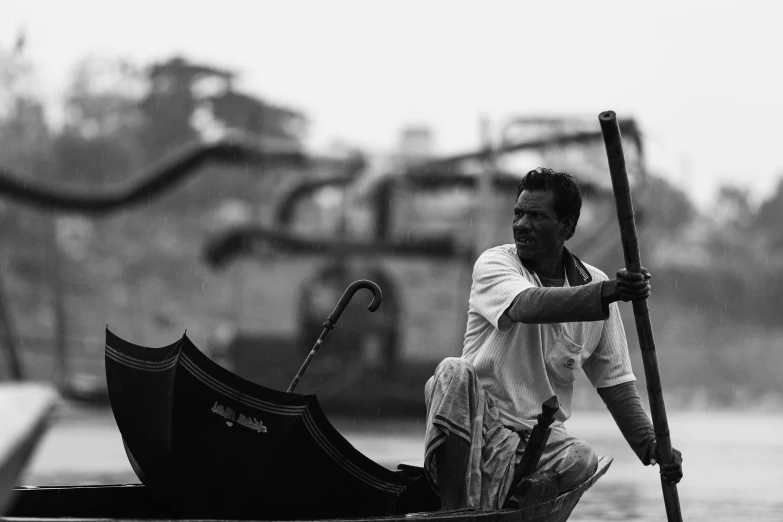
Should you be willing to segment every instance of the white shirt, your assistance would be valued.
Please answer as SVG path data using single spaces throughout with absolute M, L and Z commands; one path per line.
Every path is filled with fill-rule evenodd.
M 636 380 L 632 370 L 623 326 L 616 303 L 610 304 L 608 320 L 545 324 L 514 323 L 504 314 L 519 293 L 526 289 L 543 286 L 535 274 L 525 268 L 519 259 L 513 243 L 489 249 L 480 256 L 474 267 L 462 357 L 474 365 L 481 387 L 500 410 L 502 422 L 508 426 L 533 428 L 544 401 L 557 394 L 560 405 L 556 425 L 570 418 L 574 379 L 582 369 L 595 388 L 601 388 Z M 573 277 L 587 269 L 594 282 L 609 280 L 600 270 L 576 260 L 566 251 L 564 262 L 569 261 L 579 272 L 571 271 Z M 570 281 L 565 270 L 565 287 L 584 282 Z

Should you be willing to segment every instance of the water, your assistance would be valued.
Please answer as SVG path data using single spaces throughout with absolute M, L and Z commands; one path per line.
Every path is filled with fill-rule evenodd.
M 673 446 L 682 452 L 684 477 L 678 488 L 684 521 L 783 521 L 783 416 L 779 414 L 708 412 L 679 412 L 668 415 Z M 580 521 L 619 520 L 654 521 L 666 519 L 657 467 L 643 467 L 622 438 L 608 414 L 577 415 L 569 425 L 569 432 L 588 439 L 599 454 L 612 456 L 615 460 L 608 472 L 583 498 L 571 519 Z
M 783 415 L 735 412 L 675 412 L 668 415 L 673 445 L 683 453 L 685 477 L 678 487 L 684 521 L 783 521 Z M 666 521 L 657 468 L 644 467 L 628 447 L 607 412 L 577 412 L 567 425 L 570 432 L 588 440 L 599 454 L 615 458 L 608 472 L 582 499 L 569 520 L 578 522 L 623 520 L 628 521 Z M 69 411 L 53 425 L 33 459 L 22 482 L 29 484 L 137 482 L 124 454 L 120 437 L 110 412 Z M 356 448 L 383 465 L 394 468 L 399 461 L 422 459 L 423 424 L 414 422 L 372 421 L 343 419 L 333 422 Z

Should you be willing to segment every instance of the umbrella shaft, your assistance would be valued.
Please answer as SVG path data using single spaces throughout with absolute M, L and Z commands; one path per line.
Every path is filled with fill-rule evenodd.
M 328 328 L 324 328 L 318 339 L 305 360 L 303 364 L 297 373 L 292 382 L 287 389 L 287 393 L 293 392 L 298 383 L 311 361 L 317 351 L 323 343 L 324 339 L 328 333 L 330 329 Z

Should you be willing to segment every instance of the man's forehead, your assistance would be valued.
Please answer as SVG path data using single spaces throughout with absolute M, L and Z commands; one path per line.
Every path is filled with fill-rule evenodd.
M 555 202 L 555 193 L 551 190 L 536 190 L 534 191 L 524 190 L 519 196 L 515 207 L 551 207 Z

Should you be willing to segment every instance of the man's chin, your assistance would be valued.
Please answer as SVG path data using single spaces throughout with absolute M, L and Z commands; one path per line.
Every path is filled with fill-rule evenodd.
M 516 243 L 516 249 L 518 257 L 522 260 L 528 260 L 532 261 L 538 258 L 534 249 L 527 245 L 523 246 Z

